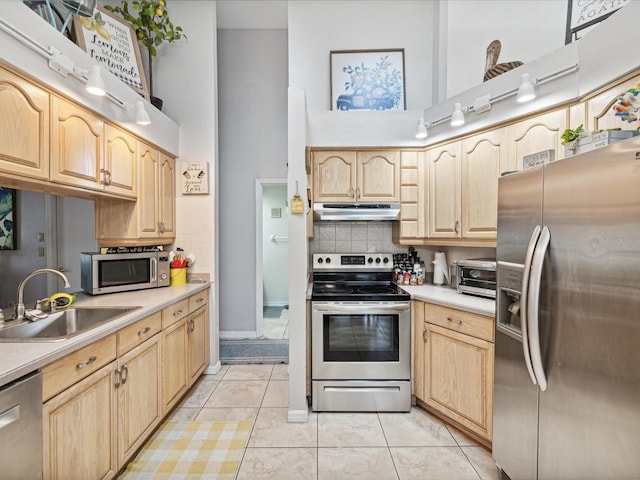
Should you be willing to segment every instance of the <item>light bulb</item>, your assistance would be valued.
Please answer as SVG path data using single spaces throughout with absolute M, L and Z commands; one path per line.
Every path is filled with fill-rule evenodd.
M 424 119 L 421 117 L 418 122 L 416 130 L 415 138 L 420 139 L 428 138 L 427 137 L 428 135 L 426 126 L 424 122 Z
M 517 103 L 523 103 L 535 99 L 536 96 L 534 88 L 529 78 L 529 74 L 521 74 L 521 84 L 518 90 L 517 97 Z
M 459 126 L 464 125 L 465 121 L 464 115 L 462 111 L 461 104 L 459 103 L 455 103 L 454 108 L 454 112 L 452 113 L 450 125 L 456 127 L 454 126 Z

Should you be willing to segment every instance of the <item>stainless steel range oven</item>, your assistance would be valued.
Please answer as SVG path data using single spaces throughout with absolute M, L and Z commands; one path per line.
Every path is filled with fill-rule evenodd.
M 409 411 L 411 404 L 410 362 L 410 296 L 392 282 L 393 270 L 393 254 L 313 254 L 312 327 L 312 410 L 317 411 Z

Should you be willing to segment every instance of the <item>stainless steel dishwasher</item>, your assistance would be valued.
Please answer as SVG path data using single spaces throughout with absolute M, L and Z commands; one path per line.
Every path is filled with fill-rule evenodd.
M 0 477 L 7 480 L 42 479 L 43 450 L 42 387 L 42 374 L 38 372 L 28 375 L 0 388 L 0 462 L 1 468 Z

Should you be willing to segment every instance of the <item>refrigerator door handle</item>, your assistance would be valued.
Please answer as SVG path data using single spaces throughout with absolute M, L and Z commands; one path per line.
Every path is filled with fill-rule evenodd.
M 540 343 L 539 320 L 539 310 L 540 290 L 542 271 L 545 257 L 550 241 L 550 232 L 547 226 L 543 227 L 533 259 L 531 269 L 531 276 L 529 288 L 529 302 L 527 306 L 527 316 L 529 335 L 529 342 L 533 369 L 541 391 L 545 391 L 547 387 L 547 381 L 542 360 Z
M 537 386 L 537 382 L 532 363 L 529 343 L 528 320 L 527 316 L 528 312 L 529 292 L 529 280 L 531 272 L 531 265 L 534 254 L 541 232 L 541 228 L 538 224 L 533 231 L 530 239 L 525 257 L 522 288 L 520 303 L 521 326 L 523 353 L 526 366 L 530 377 L 533 384 Z

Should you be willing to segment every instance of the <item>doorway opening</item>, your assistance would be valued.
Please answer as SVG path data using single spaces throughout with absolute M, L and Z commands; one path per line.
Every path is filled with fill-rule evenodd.
M 278 340 L 288 340 L 288 323 L 289 319 L 288 300 L 288 207 L 286 179 L 256 179 L 256 254 L 257 271 L 256 280 L 256 333 L 259 338 Z

